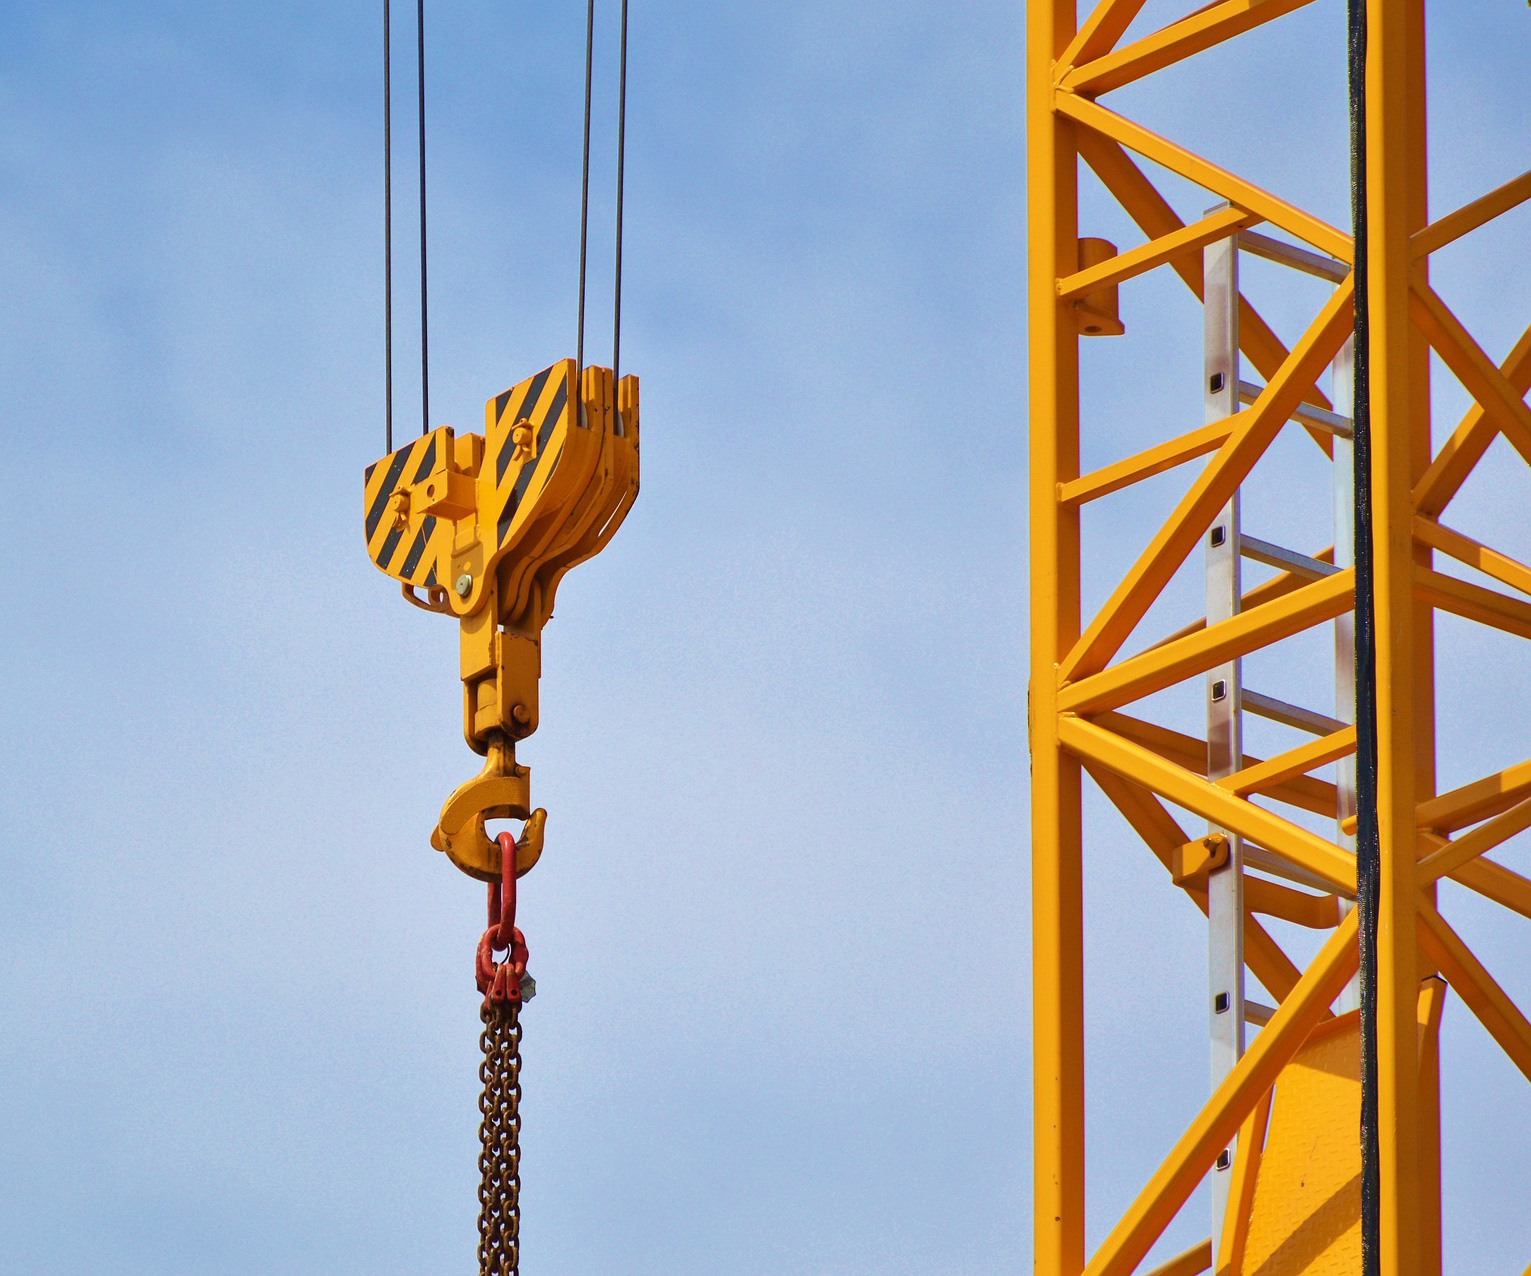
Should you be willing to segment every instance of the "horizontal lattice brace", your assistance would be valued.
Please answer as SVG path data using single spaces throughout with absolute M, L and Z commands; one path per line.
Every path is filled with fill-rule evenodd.
M 1248 766 L 1216 781 L 1220 786 L 1240 795 L 1262 792 L 1289 779 L 1305 774 L 1349 755 L 1355 751 L 1357 740 L 1356 727 L 1349 726 L 1278 755 L 1264 762 Z
M 1245 414 L 1241 413 L 1200 428 L 1060 485 L 1059 500 L 1063 505 L 1079 505 L 1113 493 L 1174 468 L 1191 460 L 1217 451 L 1240 424 Z
M 1057 701 L 1061 711 L 1087 712 L 1120 707 L 1233 659 L 1270 646 L 1318 624 L 1339 617 L 1353 608 L 1354 570 L 1348 568 L 1173 642 L 1156 647 L 1060 688 Z
M 1199 776 L 1206 776 L 1208 756 L 1208 741 L 1122 713 L 1106 712 L 1092 717 L 1102 727 L 1149 749 L 1168 762 Z M 1338 791 L 1332 783 L 1306 775 L 1289 778 L 1262 791 L 1262 796 L 1322 816 L 1333 818 L 1338 814 Z M 1262 759 L 1245 753 L 1244 761 L 1247 766 L 1261 765 Z
M 1526 799 L 1450 842 L 1443 841 L 1420 861 L 1418 871 L 1420 882 L 1433 881 L 1478 858 L 1531 827 L 1531 799 Z
M 1240 228 L 1261 220 L 1255 214 L 1236 208 L 1224 208 L 1198 221 L 1056 281 L 1059 299 L 1071 299 L 1133 278 L 1231 235 Z
M 1531 568 L 1518 560 L 1493 549 L 1461 533 L 1425 518 L 1415 517 L 1414 533 L 1417 540 L 1482 573 L 1522 593 L 1531 594 Z
M 1522 638 L 1531 639 L 1531 603 L 1425 568 L 1416 567 L 1414 591 L 1417 598 L 1433 607 Z
M 1531 198 L 1531 170 L 1427 226 L 1410 237 L 1415 258 L 1423 258 L 1514 208 Z
M 1288 572 L 1283 573 L 1254 587 L 1242 595 L 1239 604 L 1239 611 L 1247 610 L 1302 587 L 1311 578 Z M 1148 646 L 1150 650 L 1202 630 L 1207 626 L 1203 616 Z M 1315 561 L 1329 565 L 1333 559 L 1333 546 L 1318 551 L 1313 557 Z

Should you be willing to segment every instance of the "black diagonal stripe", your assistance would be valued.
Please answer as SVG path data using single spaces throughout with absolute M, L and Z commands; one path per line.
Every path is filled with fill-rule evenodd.
M 364 474 L 364 482 L 370 482 L 372 475 L 377 467 L 378 462 L 374 462 L 366 467 Z
M 366 521 L 366 540 L 370 542 L 381 520 L 389 498 L 394 490 L 414 445 L 413 444 L 394 453 L 381 485 L 369 510 Z
M 507 499 L 498 521 L 498 545 L 503 545 L 511 523 L 530 482 L 533 472 L 545 468 L 542 464 L 525 467 L 519 476 L 516 484 Z M 562 452 L 561 447 L 545 465 L 546 473 L 550 476 L 556 468 Z
M 409 551 L 400 571 L 401 576 L 408 578 L 414 573 L 424 553 L 436 525 L 436 516 L 427 516 L 422 525 L 418 534 Z
M 435 588 L 438 583 L 436 571 L 436 566 L 434 562 L 424 582 L 425 588 Z
M 550 367 L 544 370 L 533 378 L 527 393 L 521 404 L 521 411 L 527 413 L 535 410 L 536 404 L 542 393 L 549 377 L 554 369 Z M 497 460 L 496 484 L 503 481 L 504 475 L 516 450 L 513 439 L 514 428 L 507 428 Z
M 380 568 L 386 571 L 403 533 L 403 527 L 393 527 L 375 559 L 375 561 Z
M 507 509 L 513 514 L 524 497 L 535 474 L 540 471 L 550 476 L 557 463 L 558 457 L 554 456 L 550 462 L 539 461 L 531 465 L 525 466 L 519 474 L 510 496 L 507 501 Z M 539 457 L 545 458 L 546 454 L 544 446 L 547 440 L 546 426 L 539 440 Z M 501 536 L 503 540 L 503 530 Z
M 416 484 L 422 481 L 431 471 L 435 464 L 437 441 L 437 436 L 433 432 L 420 464 L 416 470 L 411 483 Z
M 567 382 L 560 384 L 550 405 L 538 436 L 538 454 L 540 455 L 545 451 L 553 431 L 561 416 L 567 399 Z
M 506 406 L 513 392 L 513 388 L 507 390 L 496 397 L 495 402 L 495 420 L 497 424 L 499 419 L 503 416 Z

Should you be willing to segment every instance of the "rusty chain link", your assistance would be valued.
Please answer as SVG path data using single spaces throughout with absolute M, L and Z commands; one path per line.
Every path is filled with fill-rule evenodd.
M 519 1170 L 521 1032 L 518 1001 L 486 1001 L 481 1009 L 483 1061 L 479 1070 L 483 1088 L 479 1104 L 482 1117 L 480 1128 L 479 1259 L 481 1276 L 519 1276 L 520 1175 Z

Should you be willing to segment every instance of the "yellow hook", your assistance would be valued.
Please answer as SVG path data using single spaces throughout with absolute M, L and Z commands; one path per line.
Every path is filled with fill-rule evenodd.
M 458 787 L 448 798 L 430 838 L 432 847 L 445 853 L 456 866 L 473 878 L 488 882 L 500 880 L 502 869 L 499 844 L 488 836 L 486 819 L 524 819 L 526 824 L 516 841 L 516 872 L 518 877 L 533 868 L 543 850 L 546 810 L 529 808 L 529 768 L 515 764 L 513 748 L 497 736 L 490 741 L 486 764 L 479 774 Z

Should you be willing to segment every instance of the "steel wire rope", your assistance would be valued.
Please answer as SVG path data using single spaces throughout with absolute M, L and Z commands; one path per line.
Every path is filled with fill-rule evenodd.
M 619 98 L 618 121 L 616 211 L 613 322 L 613 389 L 614 395 L 620 378 L 621 304 L 622 296 L 625 152 L 625 126 L 627 83 L 628 0 L 621 0 L 620 25 Z
M 1363 1276 L 1381 1276 L 1377 967 L 1381 861 L 1378 804 L 1378 751 L 1377 660 L 1372 509 L 1369 349 L 1369 258 L 1366 134 L 1366 67 L 1368 32 L 1366 0 L 1349 0 L 1347 18 L 1347 61 L 1350 125 L 1350 168 L 1353 233 L 1354 327 L 1352 416 L 1355 568 L 1355 661 L 1357 744 L 1357 888 L 1360 1013 L 1360 1130 L 1361 1156 L 1360 1211 Z
M 627 88 L 628 2 L 623 0 L 620 7 L 618 120 L 613 297 L 613 387 L 620 378 L 620 351 L 625 185 L 625 131 Z M 576 372 L 578 378 L 582 376 L 588 267 L 589 186 L 593 84 L 593 39 L 595 0 L 587 0 L 581 196 Z
M 583 397 L 579 388 L 582 380 L 585 325 L 590 151 L 592 96 L 594 0 L 587 0 L 587 18 L 585 52 L 584 113 L 582 160 L 581 209 L 577 319 L 576 393 Z
M 429 432 L 427 249 L 425 47 L 424 20 L 424 0 L 417 0 L 417 50 L 420 263 L 421 364 L 422 398 L 422 436 Z
M 393 349 L 392 306 L 392 237 L 391 218 L 392 196 L 391 171 L 391 28 L 389 0 L 383 0 L 384 156 L 385 328 L 385 455 L 393 452 Z

